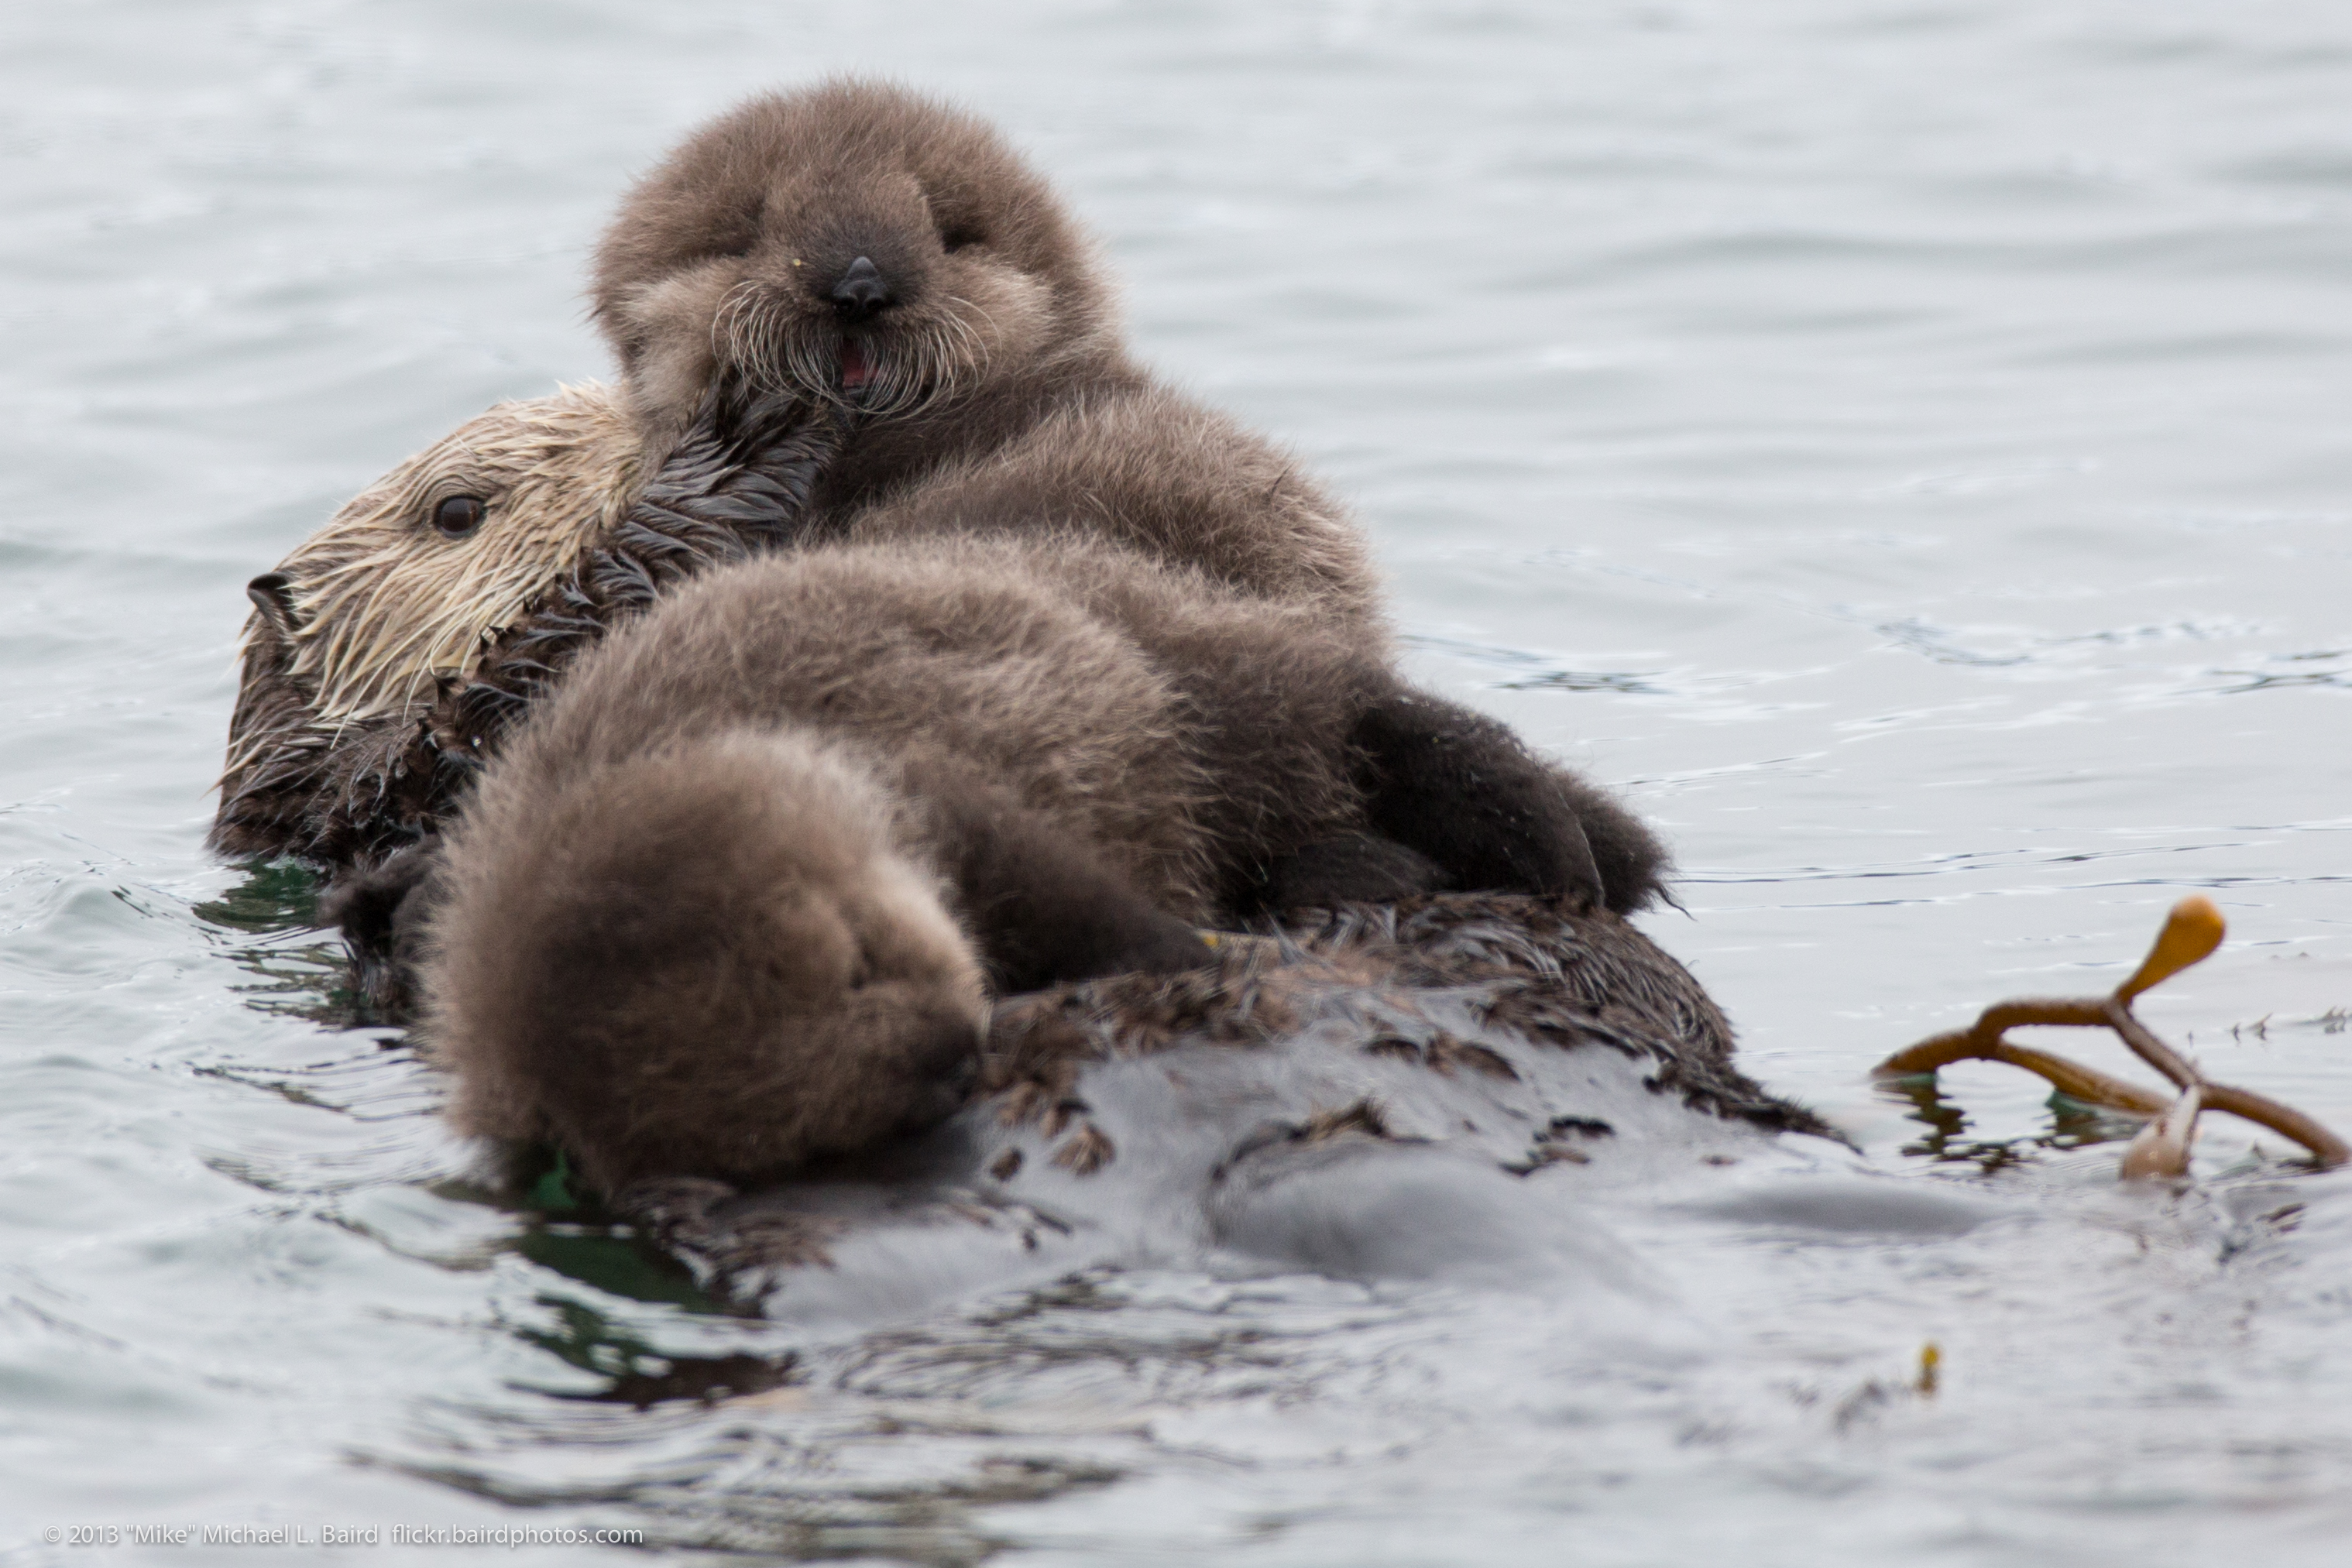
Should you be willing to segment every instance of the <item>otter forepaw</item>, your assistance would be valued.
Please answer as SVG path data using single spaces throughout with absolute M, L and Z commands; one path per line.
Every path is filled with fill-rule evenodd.
M 1367 709 L 1350 738 L 1363 758 L 1360 772 L 1374 831 L 1429 858 L 1459 890 L 1503 891 L 1606 901 L 1606 888 L 1573 801 L 1558 787 L 1554 770 L 1532 755 L 1505 725 L 1471 710 L 1420 693 L 1400 692 Z

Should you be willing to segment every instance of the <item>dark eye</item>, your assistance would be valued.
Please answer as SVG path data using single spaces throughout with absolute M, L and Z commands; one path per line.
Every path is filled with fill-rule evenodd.
M 432 516 L 432 524 L 440 533 L 451 538 L 464 538 L 478 528 L 485 514 L 484 503 L 478 497 L 461 496 L 445 498 L 436 505 Z
M 767 197 L 762 193 L 747 208 L 720 222 L 711 234 L 708 255 L 715 258 L 740 257 L 750 256 L 760 243 Z
M 950 225 L 941 231 L 942 245 L 945 250 L 951 253 L 985 241 L 985 235 L 977 226 L 959 224 Z

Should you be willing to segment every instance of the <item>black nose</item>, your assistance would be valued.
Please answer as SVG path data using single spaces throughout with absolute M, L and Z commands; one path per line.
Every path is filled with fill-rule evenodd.
M 847 322 L 862 322 L 897 302 L 895 296 L 872 260 L 861 255 L 848 267 L 831 290 L 830 298 L 839 318 Z

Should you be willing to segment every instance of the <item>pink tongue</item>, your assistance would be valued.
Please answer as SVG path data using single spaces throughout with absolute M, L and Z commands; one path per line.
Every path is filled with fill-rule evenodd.
M 861 341 L 852 339 L 843 339 L 840 353 L 841 384 L 845 391 L 862 390 L 872 381 L 873 370 Z

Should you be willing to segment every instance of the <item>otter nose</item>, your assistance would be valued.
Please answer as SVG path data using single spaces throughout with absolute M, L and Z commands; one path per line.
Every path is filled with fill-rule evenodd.
M 863 322 L 896 302 L 895 296 L 872 260 L 861 255 L 848 267 L 829 293 L 837 316 L 846 322 Z

